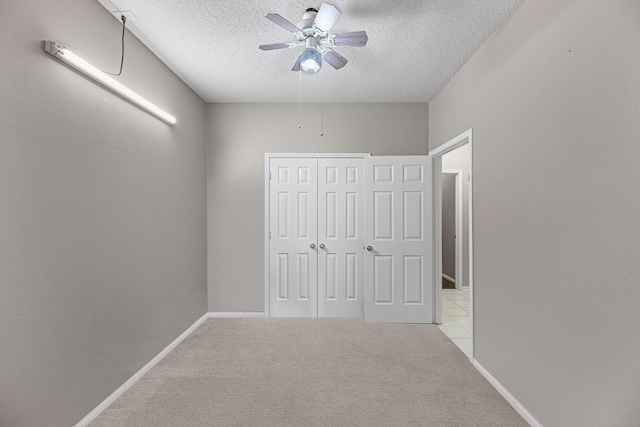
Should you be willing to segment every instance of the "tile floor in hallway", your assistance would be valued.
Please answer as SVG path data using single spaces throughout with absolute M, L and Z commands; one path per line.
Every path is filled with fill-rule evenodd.
M 442 289 L 442 324 L 438 326 L 442 332 L 454 342 L 465 354 L 469 355 L 469 290 L 460 291 L 453 289 Z

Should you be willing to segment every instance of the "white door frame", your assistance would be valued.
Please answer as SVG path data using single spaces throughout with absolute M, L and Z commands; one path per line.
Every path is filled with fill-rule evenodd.
M 265 317 L 270 317 L 270 297 L 269 290 L 270 266 L 269 257 L 270 247 L 269 236 L 270 214 L 270 202 L 269 195 L 270 191 L 269 174 L 269 167 L 271 158 L 363 158 L 371 156 L 371 153 L 265 153 L 265 219 L 264 248 L 265 286 Z
M 457 290 L 462 290 L 463 262 L 462 263 L 463 235 L 462 223 L 463 217 L 462 194 L 462 169 L 443 169 L 441 174 L 450 174 L 454 175 L 455 181 L 455 233 L 456 237 L 454 242 L 455 248 L 455 278 L 454 280 L 443 273 L 442 276 L 454 283 Z
M 435 263 L 434 267 L 435 273 L 435 277 L 442 277 L 442 195 L 441 187 L 442 171 L 442 156 L 447 153 L 456 149 L 466 144 L 470 146 L 469 167 L 469 201 L 468 205 L 469 209 L 469 272 L 470 328 L 469 359 L 474 360 L 474 314 L 473 259 L 473 157 L 472 130 L 471 128 L 442 145 L 430 151 L 428 155 L 434 158 L 433 178 L 434 192 L 434 214 L 435 246 L 434 244 Z M 435 286 L 435 318 L 436 323 L 442 323 L 442 286 Z

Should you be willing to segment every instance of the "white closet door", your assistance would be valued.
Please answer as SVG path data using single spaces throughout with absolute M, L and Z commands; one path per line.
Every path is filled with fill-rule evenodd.
M 319 158 L 318 163 L 318 317 L 363 317 L 363 255 L 364 171 L 364 162 L 362 158 Z
M 270 317 L 317 317 L 317 158 L 275 158 L 270 160 L 270 239 Z
M 429 156 L 374 156 L 366 159 L 365 226 L 365 295 L 364 308 L 366 321 L 405 323 L 433 323 L 433 300 L 432 183 L 432 164 Z

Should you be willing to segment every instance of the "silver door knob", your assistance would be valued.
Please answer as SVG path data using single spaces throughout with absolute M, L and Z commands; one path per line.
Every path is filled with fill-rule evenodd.
M 310 246 L 311 249 L 315 249 L 316 247 L 317 246 L 313 243 L 311 243 Z
M 372 251 L 373 249 L 373 247 L 372 246 L 368 246 L 366 247 L 367 251 Z
M 325 245 L 324 244 L 320 244 L 319 247 L 321 249 L 325 249 Z

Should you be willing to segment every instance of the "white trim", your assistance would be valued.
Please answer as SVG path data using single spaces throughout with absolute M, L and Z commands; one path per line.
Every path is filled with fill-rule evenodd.
M 442 181 L 442 159 L 440 156 L 432 157 L 432 181 L 433 185 L 432 192 L 433 203 L 432 204 L 433 210 L 432 214 L 433 220 L 433 248 L 432 252 L 434 265 L 433 270 L 433 304 L 434 310 L 433 323 L 438 324 L 442 324 L 442 287 L 441 283 L 442 273 Z
M 429 152 L 429 156 L 434 157 L 434 183 L 436 183 L 434 191 L 434 203 L 435 217 L 439 218 L 439 223 L 436 222 L 435 235 L 435 256 L 436 264 L 434 270 L 436 274 L 436 280 L 442 273 L 442 258 L 441 249 L 442 245 L 441 224 L 441 206 L 442 202 L 441 185 L 440 181 L 442 170 L 442 156 L 447 153 L 456 149 L 466 144 L 469 144 L 469 203 L 469 271 L 468 284 L 470 304 L 469 311 L 470 326 L 469 359 L 473 361 L 474 355 L 474 288 L 473 283 L 474 279 L 473 258 L 474 260 L 473 239 L 473 133 L 471 128 L 442 145 Z M 436 323 L 441 323 L 441 286 L 434 286 L 436 298 Z
M 456 281 L 454 278 L 452 278 L 444 273 L 442 273 L 442 277 L 448 281 L 454 283 L 455 285 Z
M 494 377 L 476 360 L 472 358 L 472 364 L 480 373 L 518 413 L 531 427 L 543 427 L 541 423 L 530 413 L 527 410 L 501 383 Z
M 265 213 L 264 217 L 265 221 L 264 236 L 265 239 L 264 244 L 264 269 L 265 291 L 264 303 L 265 305 L 265 317 L 270 318 L 270 295 L 269 291 L 270 269 L 270 210 L 270 163 L 271 155 L 267 153 L 265 156 L 265 168 L 264 172 L 265 174 L 264 178 L 265 186 L 265 199 L 264 203 L 265 209 Z
M 474 300 L 474 251 L 473 240 L 474 236 L 473 229 L 473 139 L 472 130 L 470 129 L 464 134 L 467 134 L 469 149 L 469 166 L 468 209 L 469 222 L 468 229 L 469 236 L 468 237 L 469 246 L 468 251 L 469 262 L 468 267 L 469 272 L 468 283 L 470 306 L 469 310 L 470 314 L 470 331 L 469 354 L 470 358 L 474 358 Z
M 265 208 L 264 249 L 264 261 L 265 301 L 265 306 L 264 317 L 270 318 L 270 298 L 269 287 L 270 273 L 269 252 L 270 248 L 269 239 L 270 213 L 270 181 L 269 177 L 270 169 L 270 159 L 273 158 L 363 158 L 370 157 L 372 153 L 265 153 L 265 169 L 264 173 L 265 187 Z
M 451 174 L 455 175 L 455 230 L 456 238 L 454 243 L 455 257 L 455 277 L 460 279 L 457 283 L 455 279 L 451 281 L 456 285 L 456 290 L 462 290 L 464 281 L 463 278 L 463 241 L 464 241 L 462 224 L 463 218 L 463 205 L 462 200 L 463 196 L 462 177 L 463 169 L 445 169 L 441 171 L 444 174 Z
M 265 318 L 265 313 L 263 312 L 207 312 L 207 318 Z
M 472 140 L 472 129 L 469 129 L 446 143 L 434 149 L 429 152 L 429 156 L 437 157 L 445 154 L 451 151 L 464 145 Z
M 186 338 L 202 324 L 209 317 L 207 312 L 177 338 L 166 347 L 157 355 L 110 395 L 94 409 L 75 425 L 75 427 L 85 427 L 92 421 L 144 375 L 182 342 Z
M 265 159 L 274 158 L 359 158 L 370 157 L 372 153 L 265 153 Z

